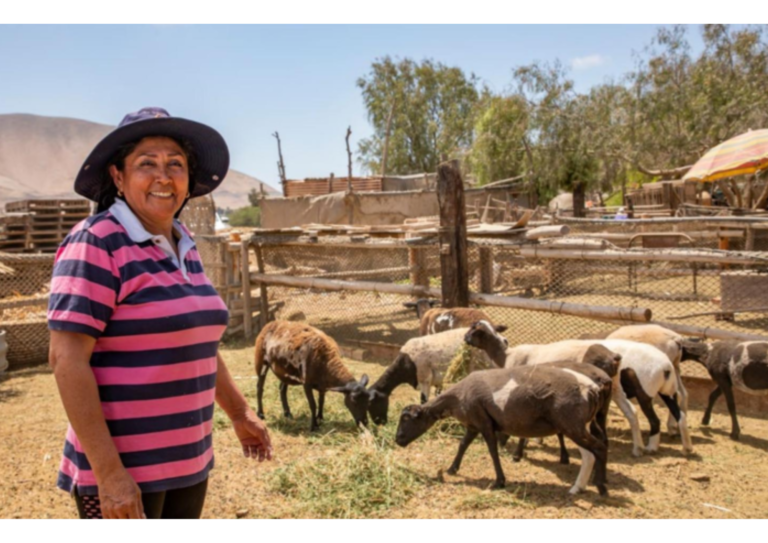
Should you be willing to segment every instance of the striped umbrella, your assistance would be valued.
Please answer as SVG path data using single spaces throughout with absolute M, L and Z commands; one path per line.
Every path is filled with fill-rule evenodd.
M 768 129 L 762 129 L 748 132 L 728 140 L 709 150 L 684 176 L 682 180 L 705 181 L 713 181 L 723 178 L 754 173 L 768 166 Z

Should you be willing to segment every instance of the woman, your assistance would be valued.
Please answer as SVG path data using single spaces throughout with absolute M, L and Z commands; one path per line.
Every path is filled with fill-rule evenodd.
M 214 466 L 211 439 L 214 399 L 230 418 L 246 457 L 262 460 L 271 459 L 270 439 L 264 423 L 256 417 L 226 369 L 217 347 L 228 320 L 228 310 L 204 274 L 192 237 L 177 218 L 187 199 L 209 193 L 221 183 L 229 167 L 229 153 L 223 138 L 214 129 L 186 119 L 174 118 L 161 108 L 146 108 L 125 117 L 119 127 L 105 137 L 92 151 L 75 180 L 75 192 L 99 203 L 97 213 L 73 228 L 58 250 L 53 273 L 48 319 L 51 336 L 50 361 L 69 422 L 57 485 L 75 496 L 80 518 L 199 518 L 203 507 L 209 470 Z

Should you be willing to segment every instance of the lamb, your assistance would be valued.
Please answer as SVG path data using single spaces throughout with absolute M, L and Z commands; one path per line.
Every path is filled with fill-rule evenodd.
M 680 367 L 682 352 L 683 337 L 675 332 L 656 324 L 640 324 L 621 327 L 608 335 L 606 339 L 621 339 L 640 342 L 654 346 L 667 355 L 674 367 L 679 396 L 678 401 L 682 410 L 687 416 L 688 406 L 688 394 L 682 380 Z M 670 434 L 674 435 L 678 433 L 677 423 L 671 413 L 667 421 L 667 427 Z
M 325 395 L 327 391 L 344 393 L 344 401 L 357 425 L 367 425 L 368 393 L 365 388 L 368 383 L 368 376 L 364 374 L 358 382 L 343 363 L 336 342 L 320 330 L 303 323 L 283 321 L 274 321 L 265 325 L 255 341 L 255 368 L 258 378 L 257 387 L 258 417 L 264 418 L 262 398 L 267 371 L 271 369 L 281 382 L 280 396 L 285 418 L 293 418 L 287 400 L 288 385 L 302 385 L 311 411 L 311 431 L 318 429 L 323 417 Z M 318 390 L 319 401 L 316 407 L 313 390 Z
M 768 395 L 768 342 L 752 341 L 740 343 L 735 341 L 718 341 L 711 344 L 689 340 L 684 340 L 682 360 L 694 360 L 704 365 L 717 386 L 710 395 L 707 407 L 703 416 L 702 425 L 709 425 L 714 404 L 721 395 L 725 396 L 732 423 L 730 438 L 739 441 L 740 429 L 737 418 L 733 388 L 754 395 Z
M 497 432 L 503 435 L 530 438 L 562 433 L 577 444 L 582 456 L 582 465 L 576 481 L 569 493 L 575 494 L 585 489 L 596 461 L 597 468 L 594 481 L 601 495 L 607 495 L 606 482 L 607 449 L 600 436 L 593 435 L 588 428 L 603 404 L 602 389 L 575 364 L 558 367 L 520 367 L 496 369 L 473 373 L 430 402 L 406 407 L 401 414 L 396 436 L 396 443 L 403 448 L 423 434 L 439 419 L 454 417 L 467 429 L 455 458 L 448 470 L 448 474 L 457 474 L 464 454 L 477 435 L 481 434 L 486 442 L 493 462 L 496 478 L 493 489 L 503 489 L 506 481 L 499 457 Z M 605 380 L 610 388 L 610 378 L 603 374 Z M 595 373 L 602 370 L 591 368 Z
M 521 345 L 505 350 L 506 359 L 505 367 L 542 364 L 554 362 L 579 362 L 583 360 L 588 349 L 597 343 L 622 356 L 618 374 L 613 387 L 613 399 L 630 423 L 633 439 L 633 455 L 640 456 L 644 447 L 635 410 L 629 399 L 636 398 L 643 412 L 650 422 L 651 428 L 647 452 L 657 452 L 660 440 L 660 422 L 653 408 L 652 400 L 658 393 L 678 423 L 685 452 L 692 452 L 692 447 L 685 414 L 680 409 L 675 398 L 677 391 L 677 382 L 672 364 L 666 355 L 654 347 L 633 341 L 612 339 L 614 340 L 568 340 L 546 345 Z M 503 338 L 490 327 L 478 323 L 467 336 L 467 343 L 493 352 L 494 360 L 499 361 Z
M 438 394 L 442 387 L 444 373 L 452 359 L 465 347 L 464 337 L 469 328 L 461 328 L 412 339 L 404 344 L 395 360 L 384 373 L 368 390 L 370 396 L 369 407 L 372 420 L 377 424 L 386 424 L 389 396 L 396 387 L 402 384 L 408 384 L 421 392 L 421 402 L 425 403 L 429 399 L 431 387 L 436 387 Z M 481 350 L 472 349 L 470 355 L 470 372 L 474 369 L 493 367 L 494 364 L 487 354 Z M 508 341 L 504 338 L 499 336 L 501 344 Z M 502 367 L 497 362 L 496 367 Z
M 472 323 L 482 320 L 492 322 L 485 312 L 479 309 L 467 308 L 432 308 L 437 303 L 435 300 L 421 299 L 416 302 L 407 302 L 403 306 L 415 309 L 420 320 L 420 335 L 424 336 L 458 328 L 470 327 Z M 495 326 L 497 332 L 502 333 L 508 329 L 506 326 L 502 325 Z

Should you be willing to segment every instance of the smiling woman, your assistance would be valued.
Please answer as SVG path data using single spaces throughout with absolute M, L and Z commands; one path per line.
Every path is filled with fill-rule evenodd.
M 73 227 L 56 254 L 47 322 L 51 331 L 50 361 L 69 422 L 57 485 L 74 495 L 81 518 L 192 518 L 201 516 L 209 470 L 213 468 L 212 425 L 214 400 L 231 419 L 245 456 L 262 460 L 271 458 L 271 446 L 265 424 L 257 418 L 230 376 L 217 347 L 228 320 L 228 310 L 204 273 L 191 233 L 176 218 L 188 198 L 208 194 L 219 185 L 228 169 L 229 153 L 223 138 L 209 126 L 170 116 L 164 109 L 148 108 L 126 116 L 120 126 L 97 145 L 86 160 L 75 182 L 76 192 L 98 202 L 98 213 Z

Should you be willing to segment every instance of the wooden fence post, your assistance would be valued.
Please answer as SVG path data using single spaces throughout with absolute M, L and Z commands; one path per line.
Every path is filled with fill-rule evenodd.
M 426 254 L 424 248 L 413 247 L 408 249 L 409 255 L 410 281 L 413 285 L 429 286 L 429 281 L 426 264 Z
M 249 251 L 251 238 L 241 240 L 241 279 L 243 307 L 243 313 L 244 333 L 246 340 L 252 340 L 253 334 L 251 300 L 251 288 L 249 264 Z
M 442 305 L 447 308 L 456 307 L 467 307 L 469 303 L 467 245 L 464 189 L 457 159 L 442 163 L 438 167 L 437 178 L 437 191 L 440 219 L 439 238 L 442 284 Z
M 493 293 L 493 283 L 494 279 L 493 274 L 493 255 L 491 247 L 479 247 L 479 254 L 480 278 L 480 293 L 491 294 Z
M 267 285 L 262 281 L 260 284 L 260 331 L 266 326 L 269 316 L 269 307 Z M 257 264 L 259 274 L 264 274 L 264 263 L 261 243 L 254 244 Z

